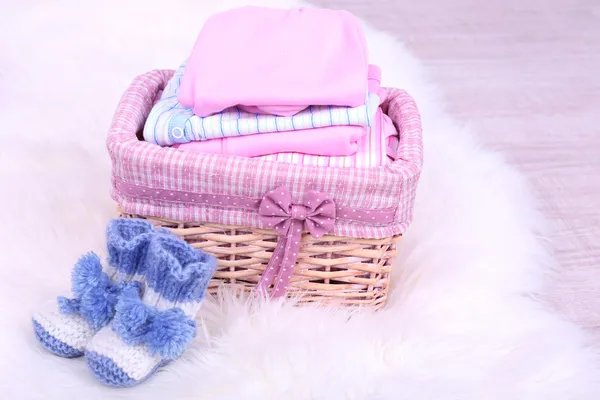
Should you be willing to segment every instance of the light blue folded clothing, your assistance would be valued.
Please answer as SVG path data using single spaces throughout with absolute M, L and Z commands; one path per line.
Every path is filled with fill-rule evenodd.
M 166 86 L 159 101 L 153 107 L 144 126 L 143 135 L 145 141 L 163 146 L 169 146 L 174 144 L 228 137 L 264 133 L 299 130 L 335 126 L 370 126 L 381 99 L 374 93 L 366 93 L 365 104 L 357 107 L 321 106 L 311 106 L 292 116 L 278 116 L 263 114 L 257 114 L 246 112 L 237 107 L 226 108 L 223 112 L 206 117 L 200 117 L 194 114 L 193 109 L 184 107 L 176 99 L 186 65 L 185 61 L 177 70 Z

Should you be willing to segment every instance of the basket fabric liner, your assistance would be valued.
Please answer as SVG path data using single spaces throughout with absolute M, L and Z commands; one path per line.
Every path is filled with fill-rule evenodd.
M 138 140 L 136 133 L 141 130 L 155 100 L 173 74 L 172 70 L 155 70 L 137 77 L 121 98 L 108 134 L 107 145 L 112 161 L 112 197 L 126 213 L 177 220 L 274 229 L 266 223 L 268 215 L 259 213 L 260 206 L 267 194 L 275 189 L 283 189 L 290 198 L 291 204 L 306 207 L 300 209 L 292 207 L 295 214 L 286 216 L 291 220 L 302 218 L 305 227 L 312 222 L 298 210 L 312 211 L 313 224 L 324 220 L 317 210 L 304 203 L 311 193 L 320 192 L 334 203 L 333 222 L 326 229 L 327 233 L 339 236 L 377 239 L 403 234 L 411 221 L 416 189 L 423 161 L 420 115 L 413 100 L 406 92 L 398 89 L 386 89 L 387 95 L 382 105 L 384 112 L 392 118 L 400 134 L 400 139 L 396 161 L 384 167 L 362 169 L 308 166 L 270 161 L 262 159 L 213 154 L 202 155 L 159 146 Z

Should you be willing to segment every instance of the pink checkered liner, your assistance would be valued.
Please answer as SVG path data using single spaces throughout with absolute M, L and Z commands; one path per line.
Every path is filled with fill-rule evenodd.
M 372 211 L 382 215 L 390 215 L 389 221 L 378 220 L 371 223 L 340 218 L 336 222 L 332 233 L 339 236 L 370 238 L 382 238 L 404 233 L 411 221 L 416 189 L 423 161 L 420 115 L 412 98 L 403 90 L 387 88 L 387 96 L 382 107 L 395 123 L 400 134 L 400 142 L 396 161 L 384 167 L 367 168 L 363 169 L 324 167 L 283 163 L 261 159 L 212 154 L 202 155 L 170 148 L 164 148 L 137 139 L 136 133 L 141 130 L 155 99 L 174 72 L 169 70 L 155 70 L 137 77 L 123 95 L 116 111 L 107 139 L 107 145 L 113 164 L 111 195 L 127 213 L 180 220 L 263 228 L 261 218 L 253 207 L 272 189 L 283 186 L 291 192 L 293 202 L 301 202 L 305 192 L 316 191 L 328 194 L 338 207 L 363 215 Z M 233 196 L 249 202 L 247 207 L 220 206 L 217 202 L 186 201 L 186 199 L 222 198 L 222 196 Z

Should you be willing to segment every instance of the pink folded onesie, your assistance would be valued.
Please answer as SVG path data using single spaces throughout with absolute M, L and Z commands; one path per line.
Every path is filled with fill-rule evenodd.
M 358 144 L 367 133 L 369 127 L 353 126 L 335 126 L 320 128 L 281 132 L 259 134 L 191 142 L 172 146 L 187 151 L 192 151 L 200 153 L 225 154 L 249 157 L 253 157 L 285 152 L 294 152 L 306 154 L 333 156 L 344 156 L 356 154 L 358 148 Z
M 208 19 L 201 30 L 189 58 L 181 83 L 178 100 L 183 106 L 192 108 L 196 116 L 205 117 L 237 105 L 262 113 L 287 116 L 295 114 L 310 105 L 348 106 L 356 107 L 366 103 L 368 60 L 366 43 L 359 20 L 347 11 L 305 8 L 293 9 L 276 9 L 248 6 L 217 14 Z

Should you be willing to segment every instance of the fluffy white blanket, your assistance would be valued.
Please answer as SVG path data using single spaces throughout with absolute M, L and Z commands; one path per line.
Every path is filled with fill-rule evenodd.
M 229 297 L 206 303 L 201 316 L 205 330 L 185 357 L 137 388 L 121 390 L 103 387 L 88 373 L 84 360 L 63 360 L 40 350 L 32 334 L 30 316 L 37 307 L 59 294 L 68 294 L 70 269 L 79 254 L 91 249 L 102 250 L 105 223 L 115 212 L 109 193 L 109 163 L 104 144 L 105 133 L 120 95 L 134 76 L 153 68 L 174 68 L 185 58 L 204 19 L 217 9 L 239 5 L 244 1 L 71 1 L 35 1 L 4 3 L 0 17 L 0 119 L 3 125 L 0 135 L 0 222 L 0 304 L 2 311 L 0 338 L 0 381 L 3 398 L 24 399 L 262 399 L 599 399 L 597 356 L 587 346 L 581 330 L 553 314 L 538 298 L 554 263 L 544 246 L 542 223 L 522 178 L 497 155 L 485 150 L 445 112 L 433 86 L 425 80 L 421 66 L 401 44 L 367 26 L 372 61 L 382 66 L 384 85 L 405 88 L 415 97 L 423 117 L 426 163 L 418 194 L 415 220 L 401 247 L 393 278 L 394 286 L 389 306 L 383 313 L 348 316 L 332 310 L 292 308 L 288 303 L 248 304 Z M 282 6 L 299 5 L 291 0 L 262 1 L 258 3 Z

